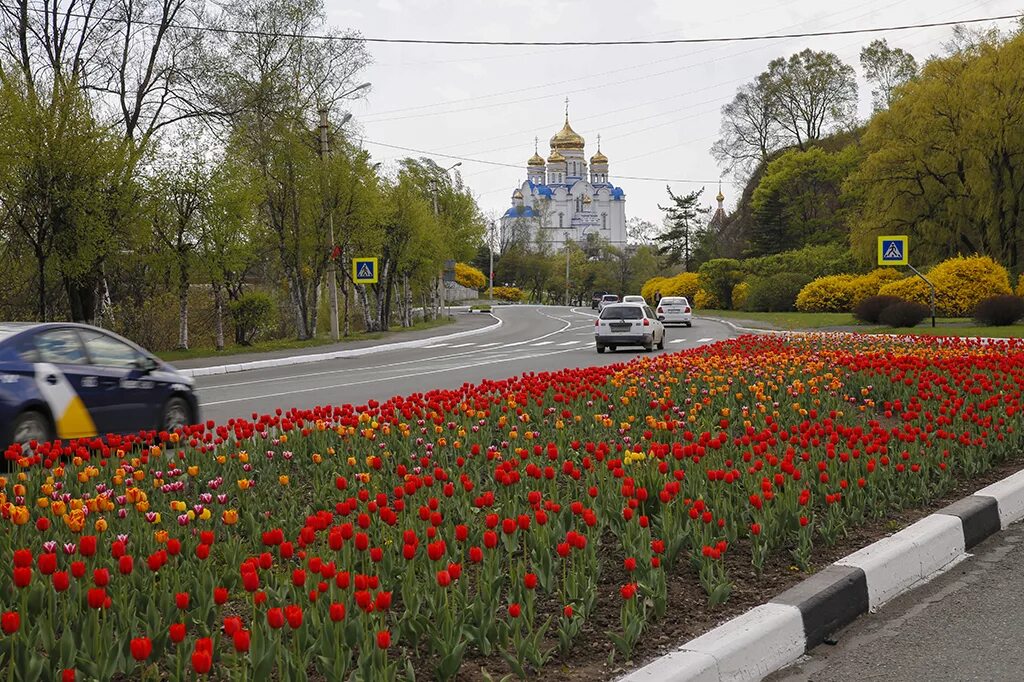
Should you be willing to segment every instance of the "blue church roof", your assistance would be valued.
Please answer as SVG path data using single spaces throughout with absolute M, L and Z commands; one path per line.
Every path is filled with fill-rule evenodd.
M 521 210 L 515 207 L 509 208 L 504 215 L 506 217 L 534 217 L 534 212 L 530 206 L 524 206 Z
M 621 200 L 624 196 L 624 190 L 620 187 L 613 187 L 611 194 L 611 198 Z
M 531 179 L 528 182 L 531 189 L 536 191 L 542 196 L 549 197 L 553 196 L 553 192 L 551 188 L 544 184 L 534 183 Z

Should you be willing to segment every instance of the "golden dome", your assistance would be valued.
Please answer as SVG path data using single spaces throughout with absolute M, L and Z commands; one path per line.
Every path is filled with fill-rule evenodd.
M 589 204 L 593 201 L 589 195 L 585 195 L 582 200 L 583 204 Z
M 535 151 L 534 155 L 528 160 L 528 166 L 544 166 L 545 162 L 543 158 Z
M 599 149 L 596 154 L 591 157 L 590 162 L 592 164 L 608 164 L 608 159 Z
M 550 147 L 554 150 L 583 150 L 585 143 L 582 137 L 572 129 L 566 116 L 565 122 L 562 129 L 550 139 Z
M 513 199 L 523 199 L 523 195 L 521 191 L 522 190 L 516 189 L 513 194 Z
M 715 199 L 719 202 L 725 201 L 724 200 L 724 194 L 723 194 L 720 189 Z
M 548 163 L 565 163 L 566 159 L 556 148 L 548 158 Z

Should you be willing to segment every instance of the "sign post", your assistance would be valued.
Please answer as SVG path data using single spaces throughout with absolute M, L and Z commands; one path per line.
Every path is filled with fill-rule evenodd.
M 932 327 L 936 327 L 936 287 L 927 278 L 909 263 L 909 238 L 905 235 L 892 235 L 888 236 L 878 236 L 877 242 L 878 266 L 889 266 L 902 265 L 907 267 L 930 287 L 931 316 Z
M 456 281 L 455 260 L 451 259 L 447 259 L 444 263 L 443 273 L 442 277 L 445 297 L 444 304 L 447 309 L 446 314 L 450 319 L 450 303 L 451 296 L 448 295 L 446 290 L 454 288 Z
M 377 257 L 355 257 L 352 261 L 352 279 L 355 284 L 374 284 L 379 282 L 378 261 Z

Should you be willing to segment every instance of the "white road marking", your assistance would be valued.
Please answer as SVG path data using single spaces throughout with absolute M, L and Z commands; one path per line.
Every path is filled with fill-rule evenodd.
M 676 344 L 680 343 L 684 343 L 688 340 L 686 339 L 674 339 L 669 341 L 669 343 Z
M 437 343 L 439 344 L 427 345 L 429 346 L 424 346 L 424 348 L 436 348 L 445 347 L 449 345 L 450 344 L 444 343 Z
M 475 342 L 470 342 L 468 343 L 457 344 L 449 347 L 453 349 L 466 347 L 475 345 Z
M 484 344 L 480 344 L 479 348 L 486 348 L 488 347 L 500 345 L 501 342 L 491 342 Z
M 706 337 L 698 340 L 697 343 L 704 343 L 713 341 L 714 339 L 710 337 Z
M 544 341 L 530 344 L 532 348 L 533 347 L 543 346 L 552 344 L 555 341 Z

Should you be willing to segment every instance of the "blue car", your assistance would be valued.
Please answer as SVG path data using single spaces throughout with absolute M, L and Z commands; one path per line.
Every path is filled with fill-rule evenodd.
M 199 421 L 198 401 L 193 390 L 193 381 L 132 342 L 108 331 L 88 325 L 65 323 L 0 323 L 0 452 L 12 443 L 91 437 L 113 433 L 125 434 L 145 430 L 171 430 Z

